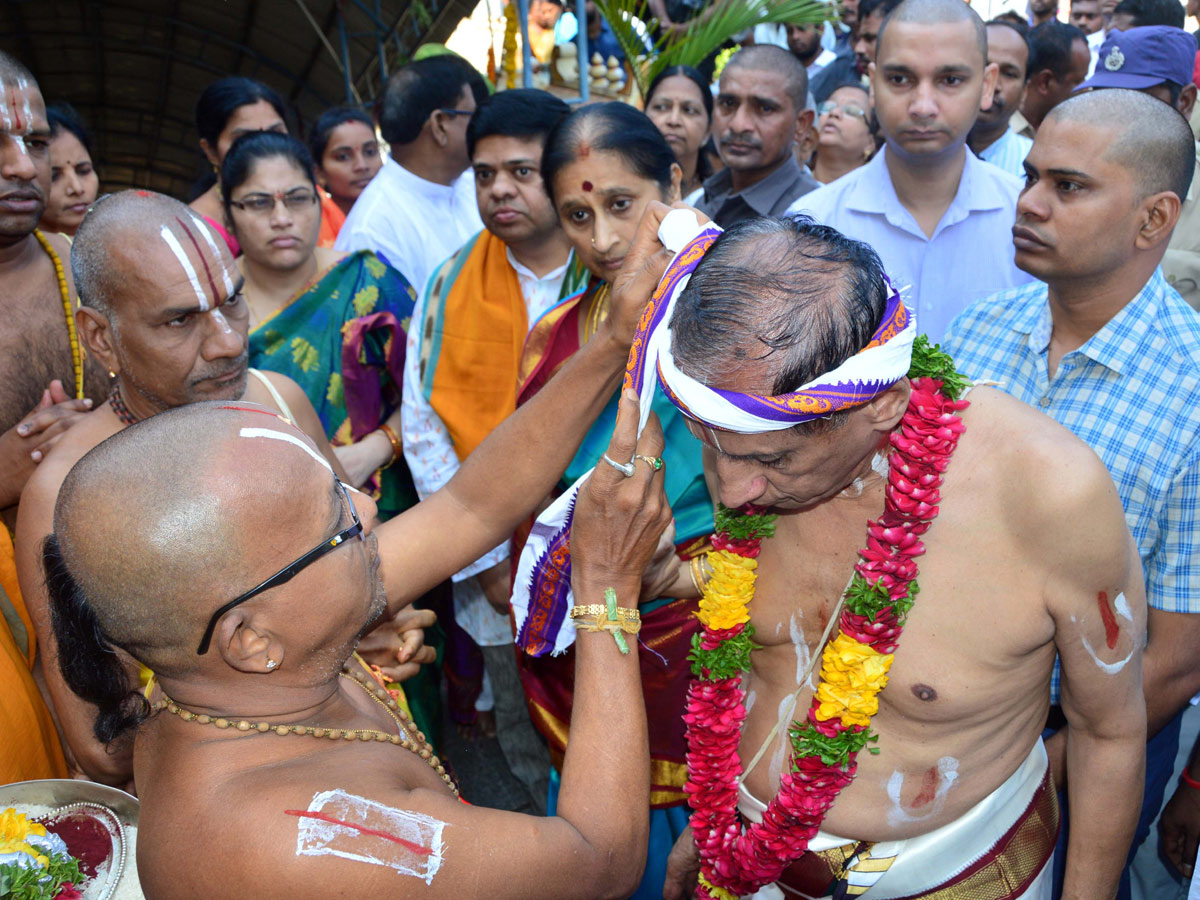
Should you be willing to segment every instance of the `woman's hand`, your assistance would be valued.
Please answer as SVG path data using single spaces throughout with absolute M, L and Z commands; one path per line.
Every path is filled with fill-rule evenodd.
M 701 224 L 711 221 L 707 216 L 679 201 L 669 205 L 656 201 L 647 204 L 632 245 L 619 271 L 613 280 L 610 313 L 603 327 L 609 329 L 613 337 L 624 346 L 630 345 L 645 307 L 674 256 L 658 239 L 658 229 L 664 217 L 674 209 L 688 209 L 694 212 Z
M 638 401 L 633 391 L 625 391 L 621 398 L 616 427 L 606 455 L 615 462 L 634 465 L 633 474 L 629 477 L 602 459 L 580 490 L 575 508 L 570 539 L 573 587 L 577 596 L 602 594 L 607 587 L 640 585 L 644 573 L 659 544 L 660 537 L 671 522 L 671 511 L 664 492 L 662 472 L 642 458 L 661 459 L 664 441 L 657 416 L 651 415 L 640 438 L 636 435 L 639 416 Z M 617 591 L 624 606 L 636 605 L 635 592 Z
M 376 430 L 366 435 L 355 444 L 333 447 L 334 451 L 347 474 L 353 487 L 359 488 L 378 470 L 389 463 L 393 456 L 393 445 L 382 431 Z

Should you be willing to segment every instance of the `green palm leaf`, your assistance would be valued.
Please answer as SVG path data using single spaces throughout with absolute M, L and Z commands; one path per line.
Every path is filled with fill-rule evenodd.
M 638 63 L 639 57 L 647 55 L 645 44 L 632 24 L 635 17 L 643 22 L 650 22 L 646 0 L 595 0 L 595 5 L 607 21 L 631 66 L 634 78 L 643 98 L 649 85 L 662 70 L 677 65 L 697 65 L 717 50 L 734 35 L 764 23 L 816 24 L 836 18 L 837 7 L 821 0 L 718 0 L 709 6 L 709 12 L 693 21 L 683 35 L 659 38 L 645 63 Z

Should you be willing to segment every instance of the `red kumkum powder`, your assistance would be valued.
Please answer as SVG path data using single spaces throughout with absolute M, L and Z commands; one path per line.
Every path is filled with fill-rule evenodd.
M 82 873 L 89 878 L 94 877 L 104 863 L 108 861 L 112 852 L 112 836 L 102 822 L 90 816 L 75 814 L 54 821 L 43 823 L 49 832 L 54 833 L 63 840 L 70 855 L 79 860 Z

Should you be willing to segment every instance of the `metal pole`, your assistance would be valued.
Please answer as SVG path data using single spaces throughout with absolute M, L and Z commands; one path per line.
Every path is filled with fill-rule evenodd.
M 518 0 L 519 23 L 522 39 L 523 75 L 523 88 L 532 88 L 532 80 L 533 58 L 529 38 L 529 0 Z
M 576 8 L 575 12 L 578 28 L 576 37 L 578 49 L 578 54 L 580 85 L 580 104 L 587 104 L 590 99 L 590 66 L 586 14 L 586 0 L 576 0 Z
M 377 51 L 379 60 L 381 84 L 386 86 L 388 75 L 384 42 L 386 34 L 386 30 L 377 30 L 376 35 Z M 380 4 L 381 0 L 375 0 L 375 13 L 376 19 L 381 19 L 381 9 Z
M 354 104 L 354 95 L 351 82 L 349 47 L 342 6 L 339 1 L 337 9 L 337 19 L 343 69 L 345 92 L 345 103 Z

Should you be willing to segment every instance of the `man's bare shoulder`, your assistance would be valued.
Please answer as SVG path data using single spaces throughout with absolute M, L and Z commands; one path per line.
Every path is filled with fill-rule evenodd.
M 73 466 L 85 455 L 105 440 L 122 430 L 123 426 L 106 404 L 102 405 L 81 418 L 76 424 L 66 431 L 40 464 L 28 485 L 37 485 L 39 490 L 44 492 L 52 487 L 54 496 Z
M 204 791 L 180 794 L 176 776 L 159 785 L 149 784 L 142 803 L 167 814 L 144 816 L 138 857 L 149 876 L 142 881 L 148 897 L 244 898 L 246 879 L 259 881 L 262 897 L 310 896 L 314 889 L 331 889 L 352 879 L 366 892 L 395 890 L 398 875 L 412 892 L 434 882 L 451 838 L 460 854 L 468 848 L 461 815 L 469 809 L 444 791 L 408 784 L 395 770 L 408 771 L 398 754 L 410 752 L 390 745 L 370 748 L 313 741 L 310 753 L 209 780 Z M 178 866 L 181 858 L 209 859 L 214 875 L 203 883 L 186 878 L 187 868 Z M 170 803 L 154 802 L 156 794 L 170 796 Z M 231 814 L 229 798 L 236 798 L 236 814 Z
M 1117 541 L 1123 540 L 1126 530 L 1119 498 L 1110 474 L 1096 453 L 1071 431 L 1029 405 L 998 390 L 982 386 L 969 392 L 970 407 L 962 416 L 971 442 L 964 441 L 982 474 L 996 490 L 1006 519 L 1035 545 L 1046 539 L 1061 537 L 1065 530 L 1078 531 L 1085 522 L 1095 537 L 1099 528 L 1103 537 Z

